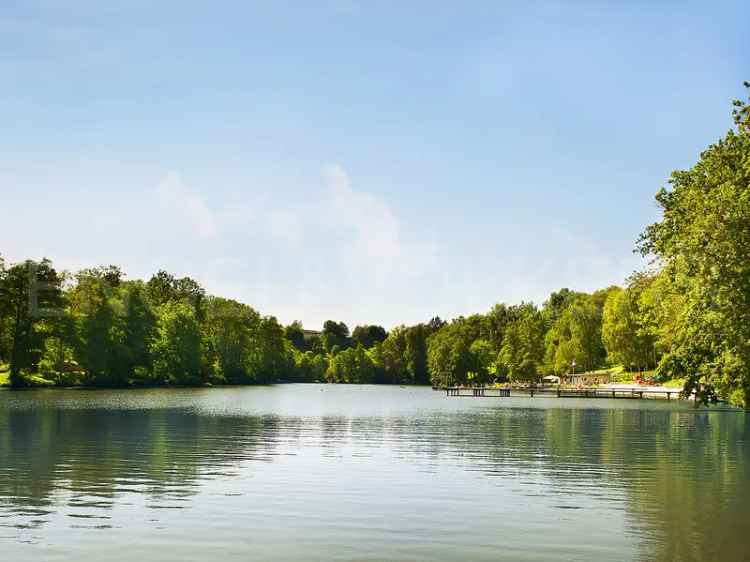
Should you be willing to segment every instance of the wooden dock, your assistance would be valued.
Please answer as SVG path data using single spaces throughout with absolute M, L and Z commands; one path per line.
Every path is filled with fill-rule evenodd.
M 514 396 L 542 396 L 562 398 L 597 398 L 620 399 L 649 399 L 658 398 L 671 400 L 673 396 L 679 399 L 681 391 L 677 389 L 644 389 L 622 388 L 574 388 L 552 387 L 521 388 L 505 387 L 447 387 L 445 396 L 460 397 L 491 397 L 502 398 Z
M 471 396 L 476 397 L 510 397 L 511 390 L 510 388 L 488 387 L 471 387 L 469 388 L 455 387 L 446 388 L 447 396 L 462 396 L 467 397 Z

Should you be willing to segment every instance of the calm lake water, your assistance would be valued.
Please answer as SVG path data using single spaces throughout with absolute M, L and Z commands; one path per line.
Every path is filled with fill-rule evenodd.
M 537 398 L 486 399 L 450 398 L 431 389 L 363 386 L 285 385 L 275 387 L 109 391 L 52 390 L 0 393 L 0 550 L 3 560 L 148 560 L 377 561 L 491 561 L 740 561 L 750 559 L 750 415 L 735 411 L 698 411 L 674 402 Z

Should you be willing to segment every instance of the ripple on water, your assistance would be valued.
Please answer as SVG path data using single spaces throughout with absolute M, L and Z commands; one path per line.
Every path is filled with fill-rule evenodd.
M 454 400 L 426 389 L 289 385 L 280 387 L 86 392 L 52 391 L 4 394 L 0 407 L 0 522 L 0 541 L 11 560 L 35 560 L 39 543 L 52 542 L 60 549 L 73 549 L 91 560 L 105 555 L 114 560 L 148 559 L 157 551 L 163 560 L 203 560 L 219 548 L 228 559 L 299 560 L 596 560 L 742 560 L 746 540 L 736 523 L 750 517 L 750 426 L 744 413 L 697 414 L 677 404 L 539 400 Z

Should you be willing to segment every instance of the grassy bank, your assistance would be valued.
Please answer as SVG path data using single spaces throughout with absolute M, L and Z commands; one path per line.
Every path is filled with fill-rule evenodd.
M 613 366 L 613 367 L 590 372 L 590 374 L 609 374 L 613 383 L 630 384 L 635 384 L 637 376 L 642 373 L 634 372 L 626 372 L 622 366 Z M 38 374 L 26 375 L 26 380 L 31 387 L 48 387 L 55 386 L 54 381 L 49 380 Z M 9 365 L 5 364 L 0 364 L 0 387 L 10 385 L 9 376 Z M 680 388 L 684 386 L 684 379 L 674 379 L 665 381 L 660 385 L 667 387 Z M 642 376 L 647 377 L 654 375 L 654 372 L 643 372 Z M 134 385 L 134 387 L 140 387 L 143 385 Z
M 54 386 L 54 382 L 47 379 L 38 374 L 31 375 L 26 375 L 26 379 L 30 386 L 35 387 L 45 387 Z M 10 386 L 10 372 L 9 365 L 5 364 L 0 364 L 0 387 L 6 386 Z

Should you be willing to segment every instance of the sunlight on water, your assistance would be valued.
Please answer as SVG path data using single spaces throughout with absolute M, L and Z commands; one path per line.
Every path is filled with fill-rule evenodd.
M 422 388 L 290 385 L 260 388 L 0 392 L 0 544 L 6 560 L 46 559 L 146 560 L 157 551 L 159 560 L 207 560 L 219 549 L 226 560 L 613 560 L 744 560 L 747 542 L 743 523 L 750 519 L 750 417 L 739 411 L 696 412 L 684 404 L 651 401 L 563 400 L 553 398 L 463 399 Z

